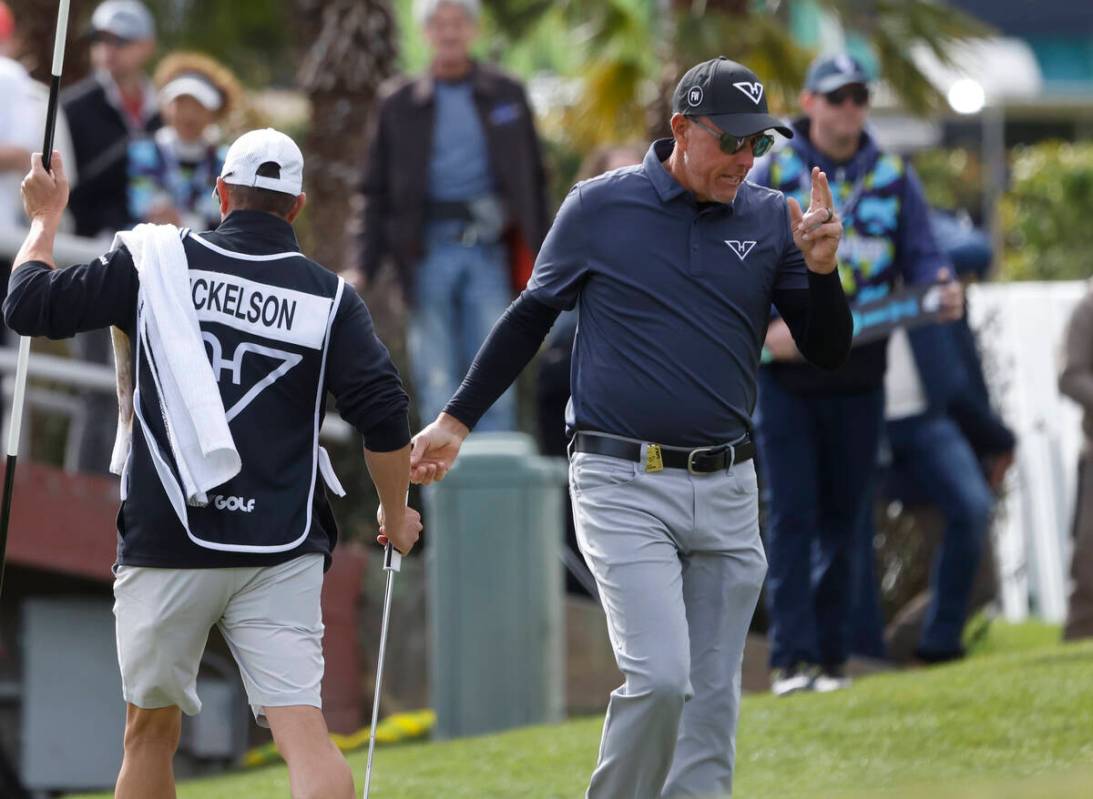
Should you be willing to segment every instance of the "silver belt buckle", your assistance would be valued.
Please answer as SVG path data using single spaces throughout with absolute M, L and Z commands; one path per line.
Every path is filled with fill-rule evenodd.
M 728 450 L 729 458 L 727 468 L 731 469 L 735 462 L 735 446 L 731 445 L 719 445 L 694 449 L 689 452 L 687 462 L 687 469 L 690 474 L 705 474 L 710 472 L 699 472 L 695 470 L 694 463 L 695 456 L 711 452 Z
M 703 454 L 718 448 L 714 447 L 704 447 L 691 450 L 688 454 L 687 465 L 687 469 L 690 474 L 702 474 L 705 472 L 696 472 L 694 465 L 694 460 L 697 455 Z

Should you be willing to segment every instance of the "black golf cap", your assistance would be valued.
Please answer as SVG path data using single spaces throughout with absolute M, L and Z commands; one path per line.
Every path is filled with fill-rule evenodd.
M 843 52 L 842 54 L 822 56 L 813 61 L 808 71 L 805 84 L 806 91 L 821 94 L 835 91 L 847 85 L 856 84 L 868 85 L 871 79 L 859 60 Z
M 749 136 L 770 129 L 776 130 L 787 138 L 792 138 L 793 131 L 768 112 L 765 88 L 754 73 L 743 65 L 721 56 L 692 67 L 683 77 L 675 89 L 672 106 L 674 112 L 690 116 L 708 116 L 717 127 L 726 132 L 739 137 Z

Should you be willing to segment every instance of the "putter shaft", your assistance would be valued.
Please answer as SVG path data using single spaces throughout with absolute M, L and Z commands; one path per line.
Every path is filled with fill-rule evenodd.
M 384 568 L 387 572 L 378 659 L 368 752 L 363 793 L 364 799 L 368 799 L 372 773 L 376 731 L 378 720 L 385 655 L 393 588 L 394 576 L 399 569 L 400 556 L 388 543 L 385 554 Z
M 2 593 L 7 542 L 14 488 L 14 479 L 17 463 L 30 351 L 30 338 L 23 335 L 20 339 L 12 405 L 9 424 L 9 435 L 3 491 L 0 501 L 0 593 Z M 59 0 L 58 15 L 55 35 L 51 82 L 47 110 L 42 156 L 45 169 L 50 170 L 54 133 L 60 90 L 60 85 L 68 27 L 70 0 Z

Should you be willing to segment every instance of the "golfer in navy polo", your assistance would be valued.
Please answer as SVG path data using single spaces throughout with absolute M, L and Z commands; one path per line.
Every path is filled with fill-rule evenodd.
M 579 308 L 567 426 L 572 437 L 570 479 L 578 540 L 602 596 L 615 656 L 626 681 L 611 697 L 598 761 L 587 795 L 592 799 L 653 799 L 663 797 L 731 795 L 743 645 L 767 566 L 757 524 L 757 490 L 751 433 L 758 364 L 772 302 L 787 321 L 802 352 L 815 364 L 835 369 L 848 354 L 852 324 L 834 259 L 841 232 L 824 173 L 814 171 L 808 213 L 780 193 L 745 181 L 753 162 L 773 145 L 772 131 L 793 135 L 768 114 L 764 86 L 748 68 L 723 58 L 697 65 L 685 74 L 673 95 L 672 138 L 654 142 L 641 165 L 616 170 L 574 186 L 561 207 L 525 291 L 497 323 L 460 388 L 436 421 L 414 438 L 412 479 L 425 484 L 444 477 L 470 429 L 534 355 L 561 309 Z

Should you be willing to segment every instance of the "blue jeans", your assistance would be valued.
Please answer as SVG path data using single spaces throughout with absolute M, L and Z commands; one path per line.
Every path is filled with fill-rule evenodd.
M 418 266 L 415 277 L 415 288 L 408 326 L 408 346 L 417 404 L 422 425 L 433 421 L 456 391 L 484 340 L 513 299 L 505 247 L 499 243 L 464 245 L 460 240 L 461 224 L 455 221 L 427 224 L 425 235 L 425 256 Z M 515 429 L 515 395 L 511 387 L 482 418 L 476 427 L 477 431 L 504 431 Z
M 828 665 L 841 665 L 848 657 L 854 539 L 862 514 L 870 511 L 885 396 L 881 387 L 861 394 L 797 394 L 783 388 L 767 370 L 760 370 L 758 441 L 768 503 L 766 542 L 769 565 L 766 598 L 770 620 L 771 666 L 784 668 L 801 662 Z
M 946 416 L 920 415 L 890 422 L 887 427 L 893 458 L 892 469 L 938 507 L 945 519 L 944 536 L 933 561 L 930 578 L 932 593 L 918 649 L 920 653 L 945 656 L 959 653 L 971 593 L 995 501 L 974 452 L 955 422 Z

